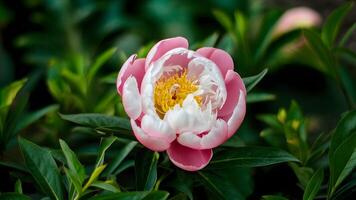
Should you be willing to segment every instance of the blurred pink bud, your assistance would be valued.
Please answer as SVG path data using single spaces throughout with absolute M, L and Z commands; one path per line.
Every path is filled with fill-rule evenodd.
M 277 23 L 273 35 L 278 36 L 285 33 L 293 30 L 299 28 L 306 28 L 320 25 L 321 21 L 321 17 L 318 12 L 315 11 L 307 7 L 297 7 L 288 10 L 283 14 Z

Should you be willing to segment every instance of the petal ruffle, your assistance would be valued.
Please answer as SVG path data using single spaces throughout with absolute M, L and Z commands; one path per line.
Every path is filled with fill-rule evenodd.
M 234 64 L 233 60 L 230 55 L 226 52 L 220 49 L 215 48 L 211 47 L 205 47 L 198 49 L 196 52 L 205 57 L 213 61 L 219 68 L 223 77 L 225 77 L 226 74 L 228 70 L 233 70 L 234 68 Z
M 211 107 L 207 108 L 204 110 L 200 109 L 198 104 L 194 98 L 192 94 L 189 94 L 183 102 L 182 108 L 178 105 L 166 112 L 164 119 L 175 131 L 175 132 L 179 134 L 185 132 L 190 132 L 199 133 L 204 132 L 210 130 L 213 125 L 215 121 L 215 116 L 212 114 Z
M 176 135 L 175 131 L 171 128 L 167 122 L 155 117 L 156 116 L 148 115 L 147 114 L 143 116 L 141 123 L 141 127 L 144 132 L 153 137 L 162 138 L 160 139 L 165 140 L 170 143 L 176 139 Z
M 151 136 L 146 133 L 139 127 L 137 125 L 135 121 L 135 120 L 132 119 L 130 120 L 133 131 L 134 134 L 138 141 L 146 147 L 154 151 L 162 151 L 167 150 L 170 146 L 170 142 L 166 141 L 167 140 L 162 140 L 162 138 Z
M 135 120 L 141 115 L 142 111 L 142 105 L 141 96 L 139 92 L 138 85 L 136 79 L 132 76 L 130 76 L 125 82 L 123 88 L 122 101 L 125 111 L 131 119 Z
M 170 147 L 171 148 L 167 149 L 167 153 L 171 161 L 178 167 L 185 170 L 190 171 L 195 171 L 199 170 L 203 168 L 208 164 L 212 157 L 213 153 L 211 149 L 199 150 L 194 149 L 181 145 L 177 142 L 173 142 Z
M 239 93 L 240 94 L 239 97 L 238 102 L 233 111 L 231 115 L 222 118 L 227 122 L 228 128 L 228 138 L 230 138 L 237 130 L 240 126 L 243 120 L 246 113 L 246 98 L 245 94 L 241 89 Z
M 118 93 L 121 95 L 122 95 L 122 91 L 123 85 L 128 77 L 132 75 L 133 76 L 135 77 L 138 85 L 138 88 L 140 88 L 142 79 L 143 79 L 145 71 L 144 72 L 145 60 L 144 58 L 136 59 L 136 55 L 134 54 L 135 55 L 131 55 L 126 61 L 121 68 L 119 73 L 118 76 L 116 84 Z
M 218 112 L 218 116 L 222 117 L 231 114 L 233 110 L 238 102 L 239 98 L 239 94 L 240 95 L 238 91 L 242 90 L 246 96 L 246 91 L 245 86 L 239 74 L 232 70 L 229 70 L 226 75 L 225 78 L 225 82 L 227 93 L 227 97 L 225 102 L 223 106 Z
M 228 139 L 228 132 L 227 125 L 225 121 L 219 118 L 216 122 L 215 126 L 206 134 L 204 134 L 200 136 L 194 133 L 190 132 L 183 133 L 178 136 L 177 141 L 182 145 L 195 149 L 211 149 L 217 147 Z
M 189 43 L 188 42 L 185 38 L 181 37 L 173 37 L 175 38 L 170 38 L 163 40 L 160 41 L 154 45 L 148 53 L 146 59 L 145 65 L 145 69 L 147 70 L 151 63 L 158 59 L 162 56 L 167 52 L 172 49 L 181 47 L 184 48 L 188 48 Z

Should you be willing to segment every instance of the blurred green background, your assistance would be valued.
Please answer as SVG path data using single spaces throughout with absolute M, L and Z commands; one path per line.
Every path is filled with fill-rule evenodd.
M 199 1 L 163 1 L 159 0 L 137 1 L 111 1 L 79 0 L 75 1 L 37 0 L 23 0 L 14 2 L 10 1 L 3 1 L 0 5 L 1 57 L 0 86 L 5 86 L 14 80 L 23 78 L 36 70 L 46 69 L 53 74 L 51 67 L 59 62 L 65 62 L 69 65 L 81 62 L 84 66 L 92 62 L 99 53 L 109 48 L 116 47 L 121 58 L 114 56 L 106 66 L 102 68 L 101 74 L 117 72 L 125 57 L 138 51 L 144 45 L 151 46 L 155 41 L 165 38 L 179 35 L 188 38 L 191 44 L 199 44 L 214 33 L 220 39 L 224 37 L 225 30 L 213 14 L 213 10 L 218 10 L 232 16 L 237 9 L 248 18 L 255 18 L 272 11 L 279 12 L 297 6 L 308 6 L 314 9 L 322 15 L 324 20 L 333 8 L 340 5 L 345 1 L 283 1 L 273 0 L 259 1 L 210 0 L 203 3 Z M 282 101 L 282 105 L 289 105 L 290 99 L 308 99 L 300 102 L 308 111 L 317 113 L 329 120 L 336 113 L 340 113 L 345 105 L 343 101 L 338 98 L 340 94 L 332 92 L 335 88 L 316 71 L 311 68 L 306 68 L 304 63 L 288 62 L 282 69 L 271 73 L 260 87 L 271 92 L 282 92 L 278 99 Z M 53 101 L 46 87 L 36 87 L 31 97 L 36 101 L 30 101 L 31 108 L 38 108 Z M 237 71 L 244 76 L 251 75 L 260 69 L 266 67 L 273 68 L 266 62 L 262 61 L 256 66 L 238 62 L 242 59 L 238 53 L 234 58 L 237 66 Z M 346 19 L 342 27 L 349 27 L 355 17 L 354 11 Z M 329 105 L 329 101 L 320 101 L 320 99 L 330 99 L 336 105 L 331 107 L 332 111 L 323 112 L 325 106 Z M 351 49 L 355 49 L 354 35 L 348 44 Z M 232 46 L 228 40 L 223 48 L 228 49 Z M 258 29 L 250 29 L 248 33 L 254 33 Z M 316 101 L 324 105 L 314 106 Z M 43 78 L 40 85 L 45 85 Z M 34 96 L 41 96 L 38 100 Z M 304 77 L 302 82 L 299 77 Z M 275 105 L 281 105 L 279 101 Z M 323 125 L 335 125 L 329 123 Z
M 356 36 L 352 30 L 343 44 L 338 43 L 350 27 L 355 26 L 356 13 L 354 7 L 336 28 L 340 27 L 336 40 L 327 47 L 337 59 L 331 61 L 323 54 L 318 45 L 307 45 L 306 36 L 310 44 L 315 32 L 319 32 L 331 11 L 348 1 L 338 0 L 318 0 L 314 1 L 284 0 L 209 0 L 205 1 L 173 0 L 114 0 L 110 1 L 92 0 L 21 0 L 17 1 L 0 1 L 0 88 L 10 85 L 16 92 L 4 104 L 6 108 L 2 117 L 6 121 L 3 130 L 10 136 L 1 141 L 1 160 L 17 162 L 18 149 L 15 135 L 19 134 L 41 145 L 58 148 L 58 138 L 64 138 L 88 164 L 98 150 L 98 136 L 91 130 L 73 127 L 58 116 L 58 112 L 66 114 L 83 113 L 100 113 L 112 116 L 126 117 L 115 88 L 115 80 L 121 66 L 128 56 L 138 52 L 138 57 L 144 57 L 151 46 L 161 39 L 176 36 L 186 37 L 190 43 L 190 48 L 194 49 L 204 46 L 213 46 L 224 49 L 234 57 L 235 69 L 242 77 L 256 75 L 267 67 L 268 73 L 255 89 L 249 94 L 247 116 L 237 135 L 227 146 L 252 145 L 262 145 L 279 146 L 271 143 L 262 131 L 279 132 L 278 128 L 271 126 L 283 110 L 288 113 L 287 121 L 300 120 L 304 126 L 300 134 L 307 132 L 308 138 L 306 143 L 313 141 L 320 135 L 333 129 L 339 120 L 339 116 L 347 110 L 354 109 L 356 72 L 355 63 Z M 302 187 L 296 185 L 297 178 L 303 184 L 302 178 L 294 176 L 292 170 L 297 171 L 298 167 L 291 167 L 286 165 L 279 168 L 257 169 L 254 173 L 254 192 L 251 196 L 252 186 L 241 192 L 253 200 L 264 194 L 278 192 L 290 194 L 300 191 Z M 285 11 L 296 6 L 306 6 L 312 8 L 321 15 L 322 23 L 309 28 L 311 33 L 298 29 L 292 30 L 277 37 L 273 35 L 274 27 Z M 12 175 L 6 171 L 0 170 L 0 177 L 13 182 Z M 4 192 L 10 190 L 10 186 L 1 180 L 0 187 Z M 325 159 L 311 166 L 325 166 Z M 304 44 L 292 46 L 304 38 Z M 268 185 L 270 179 L 274 180 L 277 185 Z M 337 73 L 331 69 L 335 63 L 337 69 Z M 267 117 L 265 113 L 276 113 Z M 11 96 L 4 90 L 4 96 Z M 285 174 L 289 174 L 285 183 Z M 247 182 L 252 181 L 249 176 Z M 245 174 L 253 174 L 249 171 Z

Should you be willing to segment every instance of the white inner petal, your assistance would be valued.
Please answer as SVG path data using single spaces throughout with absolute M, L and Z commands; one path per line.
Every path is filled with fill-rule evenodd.
M 204 97 L 203 104 L 204 105 L 207 105 L 207 103 L 211 102 L 213 111 L 222 107 L 226 100 L 227 95 L 226 90 L 225 83 L 220 71 L 216 65 L 216 64 L 204 57 L 196 57 L 189 62 L 188 69 L 188 77 L 192 79 L 192 80 L 196 79 L 199 84 L 198 94 Z M 205 108 L 203 105 L 203 110 Z
M 183 131 L 182 129 L 191 129 L 186 131 L 192 131 L 196 132 L 209 130 L 216 119 L 216 111 L 221 108 L 225 102 L 227 94 L 224 80 L 219 69 L 215 63 L 193 51 L 183 48 L 176 48 L 169 51 L 156 61 L 151 63 L 151 65 L 146 72 L 141 85 L 141 92 L 143 103 L 143 112 L 147 114 L 159 117 L 159 116 L 156 112 L 154 97 L 154 90 L 156 82 L 162 77 L 173 75 L 183 70 L 187 70 L 187 78 L 194 83 L 198 85 L 198 90 L 187 96 L 181 108 L 178 104 L 165 114 L 164 119 L 172 122 L 171 124 L 178 132 Z M 196 102 L 195 96 L 199 96 L 203 97 L 200 105 Z M 180 61 L 180 57 L 172 57 L 174 56 L 184 56 L 184 62 Z M 181 66 L 181 63 L 187 63 L 187 66 Z M 187 128 L 183 128 L 184 124 Z M 175 63 L 176 59 L 178 63 Z
M 216 120 L 216 113 L 212 112 L 211 106 L 210 102 L 204 110 L 200 108 L 193 95 L 188 95 L 184 101 L 182 107 L 177 105 L 172 109 L 167 112 L 164 118 L 164 120 L 168 122 L 172 128 L 176 130 L 177 133 L 187 132 L 187 131 L 196 133 L 197 134 L 204 132 L 211 129 Z

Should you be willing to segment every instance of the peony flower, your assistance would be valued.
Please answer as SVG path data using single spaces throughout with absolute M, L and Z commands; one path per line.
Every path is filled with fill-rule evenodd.
M 210 47 L 201 48 L 196 51 L 188 50 L 188 41 L 180 36 L 163 40 L 154 45 L 145 58 L 136 59 L 136 55 L 130 56 L 120 70 L 117 81 L 117 91 L 121 95 L 124 108 L 130 120 L 134 135 L 141 144 L 154 151 L 166 151 L 171 161 L 180 168 L 190 171 L 195 171 L 201 169 L 207 165 L 211 159 L 213 154 L 212 149 L 222 144 L 236 132 L 243 120 L 246 109 L 246 90 L 243 82 L 238 73 L 234 72 L 234 64 L 230 55 L 222 50 Z
M 307 28 L 320 25 L 321 21 L 321 17 L 319 13 L 307 7 L 297 7 L 288 10 L 282 15 L 277 23 L 273 33 L 274 36 L 278 36 L 298 28 Z

